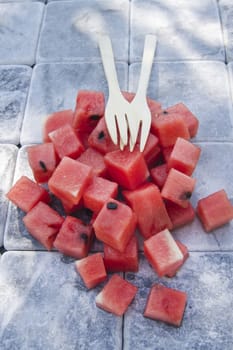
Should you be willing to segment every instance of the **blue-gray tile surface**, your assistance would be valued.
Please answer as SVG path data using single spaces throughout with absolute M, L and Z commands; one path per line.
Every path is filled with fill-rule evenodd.
M 83 349 L 120 350 L 142 349 L 151 350 L 183 349 L 232 350 L 233 344 L 232 290 L 233 286 L 233 221 L 209 233 L 205 232 L 198 218 L 190 224 L 172 231 L 173 236 L 187 246 L 190 256 L 174 278 L 159 278 L 143 256 L 143 240 L 137 232 L 140 242 L 140 264 L 138 273 L 126 273 L 123 277 L 138 287 L 136 297 L 123 317 L 114 316 L 97 308 L 94 299 L 105 283 L 88 292 L 74 268 L 74 260 L 55 251 L 47 252 L 26 230 L 22 221 L 24 213 L 7 200 L 6 193 L 20 176 L 25 175 L 33 180 L 33 175 L 28 163 L 27 154 L 28 145 L 41 143 L 43 123 L 48 115 L 55 111 L 75 108 L 77 94 L 80 89 L 101 90 L 108 98 L 108 87 L 101 62 L 97 41 L 97 34 L 105 32 L 111 36 L 121 90 L 136 91 L 145 34 L 151 32 L 157 35 L 157 49 L 148 89 L 148 96 L 159 101 L 164 109 L 182 101 L 199 119 L 199 130 L 192 142 L 201 147 L 201 156 L 193 176 L 197 181 L 190 201 L 195 209 L 200 198 L 224 188 L 233 205 L 233 24 L 233 4 L 231 0 L 197 0 L 193 1 L 177 0 L 58 0 L 36 1 L 30 0 L 0 1 L 0 209 L 0 350 L 28 349 L 71 350 Z M 156 282 L 187 292 L 188 299 L 181 327 L 175 328 L 164 323 L 144 318 L 143 313 L 150 288 Z M 103 245 L 97 241 L 92 248 L 92 252 L 103 251 Z M 53 199 L 51 205 L 63 214 L 60 202 Z

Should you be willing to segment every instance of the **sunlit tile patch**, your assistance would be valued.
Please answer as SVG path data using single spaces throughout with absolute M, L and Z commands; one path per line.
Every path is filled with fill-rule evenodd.
M 233 253 L 203 253 L 192 253 L 175 277 L 171 278 L 164 277 L 159 279 L 146 260 L 142 256 L 138 274 L 127 273 L 125 277 L 139 288 L 138 294 L 126 314 L 124 320 L 124 350 L 135 349 L 135 350 L 148 349 L 172 349 L 176 350 L 185 349 L 214 349 L 222 349 L 231 350 L 233 339 L 233 316 L 231 310 L 233 299 L 232 289 L 233 285 L 232 275 L 233 271 Z M 173 327 L 162 322 L 156 321 L 143 317 L 143 314 L 150 288 L 155 283 L 161 283 L 168 287 L 180 290 L 186 292 L 188 295 L 187 303 L 182 324 L 180 328 Z
M 75 272 L 73 259 L 64 259 L 59 253 L 33 252 L 6 252 L 0 260 L 0 295 L 1 299 L 0 312 L 0 319 L 1 349 L 12 349 L 16 348 L 23 349 L 79 349 L 84 348 L 118 350 L 122 350 L 122 318 L 103 311 L 95 306 L 95 298 L 103 285 L 87 292 L 80 276 Z
M 108 91 L 107 82 L 104 73 L 103 68 L 101 63 L 60 63 L 56 64 L 42 64 L 36 65 L 34 69 L 26 108 L 24 121 L 20 140 L 21 144 L 36 143 L 40 143 L 42 140 L 42 130 L 43 122 L 49 114 L 59 110 L 68 109 L 74 109 L 75 107 L 77 93 L 81 89 L 85 89 L 103 91 L 107 97 Z M 120 61 L 117 65 L 118 78 L 121 89 L 126 90 L 127 88 L 128 70 L 128 65 Z
M 0 144 L 0 161 L 1 165 L 0 170 L 0 179 L 1 177 L 0 186 L 0 248 L 3 244 L 3 237 L 6 221 L 8 202 L 6 195 L 10 188 L 11 187 L 14 175 L 15 165 L 18 149 L 15 145 Z
M 19 143 L 21 127 L 26 103 L 27 96 L 29 88 L 32 70 L 30 67 L 23 66 L 17 65 L 0 65 L 0 143 L 12 143 L 17 145 Z M 0 49 L 1 52 L 1 46 Z
M 40 28 L 43 15 L 44 5 L 42 2 L 29 2 L 7 3 L 1 3 L 0 12 L 0 64 L 22 64 L 33 65 L 35 62 L 36 51 Z
M 114 0 L 110 1 L 106 0 L 80 0 L 78 1 L 52 1 L 47 6 L 41 34 L 39 42 L 39 46 L 37 56 L 37 62 L 58 61 L 72 61 L 77 60 L 81 61 L 92 60 L 100 60 L 100 55 L 97 43 L 97 34 L 101 33 L 105 33 L 109 34 L 111 38 L 116 59 L 121 60 L 128 61 L 128 42 L 129 20 L 129 0 Z
M 131 7 L 130 52 L 130 62 L 141 60 L 143 47 L 144 37 L 147 33 L 153 33 L 157 35 L 158 41 L 156 59 L 161 60 L 203 59 L 220 60 L 225 61 L 225 55 L 217 4 L 215 0 L 207 0 L 203 2 L 202 0 L 191 1 L 181 0 L 176 1 L 170 0 L 151 0 L 147 1 L 141 0 L 134 0 L 131 2 L 132 8 Z
M 226 61 L 228 62 L 233 61 L 233 12 L 232 1 L 230 0 L 219 0 L 219 10 L 222 24 L 223 32 L 224 42 L 226 53 Z
M 177 61 L 175 62 L 157 62 L 154 64 L 148 89 L 148 95 L 162 103 L 162 107 L 166 108 L 176 103 L 183 102 L 196 115 L 199 120 L 200 125 L 195 141 L 233 141 L 233 117 L 232 104 L 230 92 L 228 72 L 224 63 L 215 61 Z M 137 88 L 140 64 L 130 64 L 129 83 L 129 89 L 135 92 Z

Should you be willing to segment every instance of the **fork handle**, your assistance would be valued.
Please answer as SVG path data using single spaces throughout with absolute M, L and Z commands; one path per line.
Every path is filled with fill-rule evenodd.
M 147 34 L 149 35 L 146 35 L 144 47 L 142 62 L 141 69 L 138 86 L 137 92 L 135 97 L 142 96 L 146 96 L 150 75 L 153 63 L 154 55 L 156 47 L 157 39 L 156 41 L 156 36 L 151 34 Z
M 109 94 L 114 94 L 116 91 L 117 93 L 120 91 L 115 64 L 114 59 L 113 51 L 111 41 L 108 35 L 104 34 L 100 34 L 98 38 L 98 42 L 102 60 L 103 65 L 108 85 L 109 90 Z

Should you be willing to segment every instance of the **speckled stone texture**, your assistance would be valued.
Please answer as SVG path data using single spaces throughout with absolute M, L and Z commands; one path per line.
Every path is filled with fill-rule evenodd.
M 12 184 L 15 165 L 17 153 L 18 151 L 17 147 L 13 145 L 1 144 L 0 145 L 0 165 L 1 163 L 0 172 L 0 180 L 1 178 L 0 185 L 0 248 L 3 244 L 3 236 L 5 227 L 7 212 L 8 205 L 8 201 L 6 197 L 6 195 L 10 188 Z
M 7 3 L 1 3 L 0 12 L 0 64 L 22 64 L 33 65 L 35 62 L 35 58 L 41 23 L 43 15 L 44 5 L 42 2 L 29 2 Z
M 226 53 L 226 58 L 227 62 L 233 61 L 233 14 L 232 1 L 230 0 L 219 0 L 219 7 L 220 15 L 222 23 L 223 33 L 224 42 Z
M 95 306 L 95 297 L 102 287 L 102 284 L 93 290 L 87 291 L 80 277 L 75 271 L 72 259 L 65 259 L 58 253 L 29 252 L 6 252 L 0 260 L 0 326 L 1 348 L 5 350 L 19 349 L 24 350 L 32 349 L 37 350 L 47 349 L 54 350 L 96 349 L 122 350 L 122 318 L 106 313 Z
M 145 34 L 150 33 L 155 33 L 158 38 L 158 44 L 157 48 L 156 59 L 163 60 L 171 60 L 192 59 L 197 60 L 201 59 L 218 60 L 225 61 L 225 54 L 217 4 L 216 0 L 197 0 L 193 1 L 179 0 L 175 1 L 171 0 L 151 0 L 147 1 L 141 0 L 132 0 L 130 42 L 130 62 L 138 61 L 142 55 Z
M 148 89 L 148 95 L 158 100 L 165 108 L 177 103 L 182 102 L 196 115 L 199 120 L 200 125 L 195 141 L 233 141 L 233 119 L 232 104 L 227 69 L 224 63 L 220 62 L 206 61 L 177 61 L 175 62 L 160 62 L 154 64 Z M 140 68 L 140 64 L 135 63 L 130 66 L 129 79 L 129 91 L 136 91 L 137 87 Z
M 56 64 L 40 64 L 35 67 L 33 71 L 33 75 L 26 108 L 24 121 L 20 140 L 22 145 L 33 143 L 38 143 L 42 142 L 42 130 L 43 122 L 49 114 L 59 110 L 68 109 L 74 109 L 75 107 L 77 93 L 81 89 L 85 89 L 103 91 L 107 97 L 108 89 L 103 69 L 102 63 L 58 63 Z M 118 78 L 121 89 L 126 90 L 127 88 L 128 72 L 128 67 L 126 63 L 120 62 L 117 65 Z
M 24 114 L 25 106 L 31 78 L 32 70 L 30 67 L 17 65 L 0 65 L 0 143 L 12 143 L 17 145 L 19 143 L 21 127 Z M 1 52 L 1 46 L 0 49 Z
M 100 55 L 97 43 L 97 33 L 108 33 L 111 37 L 116 59 L 121 60 L 128 61 L 128 42 L 129 20 L 129 0 L 114 0 L 110 1 L 106 0 L 77 0 L 75 1 L 60 1 L 50 2 L 46 8 L 45 18 L 40 37 L 37 58 L 37 62 L 58 61 L 69 61 L 80 60 L 85 62 L 87 60 L 100 60 Z
M 231 350 L 233 341 L 233 316 L 232 311 L 233 296 L 232 292 L 233 284 L 233 253 L 198 253 L 193 252 L 179 271 L 176 276 L 171 279 L 167 278 L 158 279 L 156 274 L 149 265 L 146 259 L 141 256 L 140 267 L 138 274 L 127 273 L 125 277 L 139 288 L 137 295 L 124 318 L 124 350 L 138 349 L 139 350 L 143 349 L 147 350 L 154 349 L 165 350 L 170 349 L 177 350 L 202 349 Z M 172 288 L 184 291 L 188 294 L 188 299 L 181 328 L 177 328 L 161 322 L 142 317 L 149 291 L 152 285 L 158 282 Z

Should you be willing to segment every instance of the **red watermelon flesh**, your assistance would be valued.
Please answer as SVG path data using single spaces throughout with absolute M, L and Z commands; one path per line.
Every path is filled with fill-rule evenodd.
M 21 176 L 12 187 L 6 195 L 8 199 L 12 202 L 18 207 L 25 212 L 29 212 L 38 202 L 42 201 L 46 203 L 49 203 L 50 199 L 49 193 L 41 186 L 36 183 L 30 179 L 26 176 Z
M 156 283 L 152 287 L 150 291 L 149 296 L 147 300 L 146 307 L 144 312 L 144 316 L 156 320 L 165 322 L 175 326 L 180 326 L 182 321 L 185 308 L 187 301 L 187 295 L 185 292 L 166 287 L 161 284 Z
M 159 139 L 160 144 L 162 147 L 166 147 L 173 146 L 175 143 L 178 137 L 181 137 L 185 139 L 190 139 L 190 135 L 186 124 L 181 116 L 177 114 L 171 114 L 173 113 L 169 114 L 163 114 L 154 119 L 151 126 L 152 133 L 154 133 Z
M 126 189 L 133 190 L 146 181 L 149 175 L 149 172 L 144 158 L 142 154 L 139 150 L 135 149 L 131 153 L 126 147 L 123 151 L 119 150 L 111 152 L 105 155 L 105 161 L 107 168 L 107 170 L 111 178 L 115 181 L 121 186 Z
M 43 245 L 47 250 L 51 250 L 53 246 L 53 243 L 64 220 L 64 218 L 59 215 L 56 211 L 46 204 L 42 202 L 39 202 L 24 216 L 23 221 L 29 233 Z
M 89 252 L 91 244 L 93 240 L 93 230 L 91 225 L 87 225 L 83 223 L 80 219 L 70 216 L 66 216 L 66 217 L 57 235 L 53 245 L 57 250 L 66 255 L 74 258 L 79 259 L 86 257 Z
M 137 272 L 138 270 L 139 265 L 138 248 L 138 243 L 137 239 L 135 235 L 133 235 L 126 247 L 124 252 L 120 252 L 115 249 L 114 249 L 108 245 L 104 244 L 104 263 L 107 271 L 110 272 L 124 272 L 128 271 Z
M 114 199 L 109 199 L 109 201 L 105 203 L 96 218 L 93 225 L 95 233 L 97 238 L 103 242 L 109 245 L 113 248 L 123 253 L 130 239 L 133 235 L 135 230 L 136 224 L 136 217 L 130 207 Z
M 95 287 L 102 282 L 107 278 L 107 275 L 102 255 L 101 253 L 96 253 L 76 261 L 75 264 L 76 271 L 78 272 L 83 280 L 84 283 L 87 288 L 90 289 Z
M 175 113 L 181 115 L 185 122 L 188 128 L 190 135 L 191 138 L 195 136 L 196 136 L 198 130 L 199 124 L 199 122 L 197 118 L 184 103 L 178 103 L 174 105 L 167 108 L 166 111 L 168 113 Z
M 101 176 L 103 177 L 107 176 L 107 169 L 104 160 L 104 156 L 99 152 L 93 148 L 92 147 L 88 147 L 77 159 L 79 161 L 87 165 L 91 166 L 93 170 L 93 174 L 97 176 Z
M 47 117 L 43 126 L 43 142 L 50 142 L 50 139 L 48 135 L 51 132 L 59 128 L 64 125 L 68 124 L 72 126 L 73 124 L 73 116 L 74 118 L 73 110 L 69 109 L 68 110 L 64 110 L 55 112 L 50 115 Z
M 180 227 L 192 222 L 194 220 L 195 216 L 195 211 L 191 203 L 188 203 L 188 207 L 184 208 L 177 204 L 170 201 L 166 201 L 166 203 L 165 203 L 168 214 L 171 220 L 173 225 L 173 229 Z
M 99 308 L 103 309 L 108 312 L 112 313 L 118 316 L 122 316 L 125 312 L 133 300 L 137 292 L 137 287 L 132 284 L 116 274 L 114 274 L 109 280 L 100 293 L 96 296 L 96 304 Z
M 169 170 L 169 172 L 165 183 L 162 189 L 161 193 L 162 197 L 171 201 L 179 205 L 184 208 L 187 208 L 189 204 L 189 201 L 192 195 L 196 183 L 196 179 L 184 174 L 177 170 L 173 168 Z
M 197 204 L 197 213 L 206 232 L 209 232 L 227 223 L 233 219 L 233 206 L 227 196 L 226 192 L 222 189 L 211 194 L 210 195 L 199 200 Z
M 169 158 L 167 163 L 168 169 L 174 168 L 190 176 L 192 175 L 196 167 L 198 161 L 200 157 L 201 149 L 196 145 L 195 145 L 187 140 L 184 139 L 179 137 L 177 139 Z
M 105 101 L 104 94 L 99 91 L 79 90 L 76 100 L 76 105 L 74 113 L 73 128 L 83 132 L 91 132 L 95 127 L 100 119 L 103 117 L 105 108 Z
M 74 159 L 78 157 L 84 150 L 84 147 L 78 137 L 73 128 L 68 124 L 66 124 L 55 130 L 50 133 L 49 132 L 49 137 L 52 142 L 59 157 L 61 159 L 66 156 L 67 156 Z
M 159 277 L 172 273 L 182 264 L 183 260 L 183 255 L 176 243 L 169 230 L 166 229 L 156 234 L 144 241 L 144 253 L 149 262 L 157 273 Z
M 151 183 L 147 183 L 133 191 L 123 191 L 124 196 L 133 210 L 136 214 L 139 229 L 144 238 L 147 238 L 161 231 L 166 228 L 172 229 L 172 224 L 167 212 L 165 205 L 161 196 L 159 188 L 155 185 Z
M 153 182 L 154 182 L 161 190 L 164 184 L 165 184 L 168 173 L 167 165 L 166 163 L 164 164 L 158 165 L 150 170 L 150 174 Z
M 114 182 L 101 177 L 93 177 L 91 184 L 88 186 L 83 195 L 84 206 L 88 208 L 94 212 L 97 213 L 100 211 L 106 201 L 107 201 L 111 198 L 115 198 L 117 196 L 118 190 L 118 184 Z
M 101 118 L 97 125 L 94 129 L 90 134 L 88 138 L 88 143 L 90 147 L 92 147 L 100 152 L 100 153 L 105 154 L 112 151 L 120 149 L 119 148 L 119 147 L 113 143 L 107 129 L 106 123 L 104 118 Z
M 62 201 L 63 201 L 71 206 L 79 204 L 85 190 L 90 183 L 92 179 L 92 168 L 76 160 L 74 160 L 68 157 L 64 157 L 59 164 L 50 179 L 49 178 L 48 184 L 50 191 Z
M 49 143 L 45 143 L 31 146 L 27 147 L 28 159 L 29 164 L 32 170 L 34 178 L 38 183 L 44 183 L 48 182 L 48 181 L 51 176 L 57 165 L 57 157 L 55 151 L 54 146 L 51 142 Z

